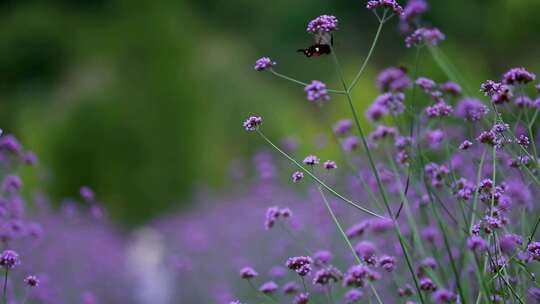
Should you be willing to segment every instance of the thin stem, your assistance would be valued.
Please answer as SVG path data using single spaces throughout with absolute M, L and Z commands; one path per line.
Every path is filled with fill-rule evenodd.
M 278 77 L 289 81 L 297 84 L 304 87 L 308 85 L 308 83 L 303 82 L 291 77 L 279 73 L 272 69 L 268 70 L 274 75 Z M 327 89 L 328 92 L 336 94 L 344 95 L 346 92 L 339 90 Z
M 416 277 L 404 239 L 398 224 L 396 222 L 388 202 L 385 191 L 380 178 L 378 171 L 376 167 L 369 147 L 362 128 L 355 108 L 352 99 L 351 95 L 343 76 L 340 65 L 335 52 L 332 49 L 332 55 L 336 68 L 344 89 L 347 93 L 346 96 L 357 128 L 364 148 L 368 157 L 369 163 L 372 171 L 376 179 L 379 191 L 382 197 L 389 216 L 395 225 L 393 225 L 399 239 L 400 244 L 410 272 L 414 281 L 416 290 L 421 303 L 425 303 L 418 281 Z
M 10 268 L 6 267 L 5 272 L 3 288 L 3 295 L 4 303 L 7 304 L 7 287 L 8 277 L 9 269 Z
M 349 93 L 352 91 L 357 84 L 365 69 L 371 57 L 372 56 L 376 46 L 383 28 L 385 22 L 385 18 L 387 14 L 387 10 L 385 10 L 382 18 L 379 19 L 379 25 L 375 36 L 367 56 L 362 64 L 362 65 L 359 71 L 354 78 L 349 88 L 345 88 L 346 92 Z
M 357 253 L 342 227 L 338 220 L 320 186 L 319 185 L 318 189 L 324 202 L 327 209 L 340 233 L 340 234 L 347 244 L 352 253 L 354 258 L 358 264 L 363 264 L 361 259 L 360 258 Z M 376 290 L 370 281 L 369 284 L 379 304 L 383 304 Z
M 327 185 L 325 183 L 303 166 L 301 164 L 278 147 L 259 130 L 257 129 L 257 133 L 270 145 L 277 151 L 293 163 L 305 173 L 308 175 L 320 185 L 335 196 L 342 200 L 348 204 L 366 213 L 371 215 L 382 219 L 386 219 L 386 217 L 382 216 L 367 209 L 355 203 L 349 199 L 343 196 Z

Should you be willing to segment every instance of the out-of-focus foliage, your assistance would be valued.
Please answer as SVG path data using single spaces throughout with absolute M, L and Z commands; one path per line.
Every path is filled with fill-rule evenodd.
M 200 182 L 218 184 L 230 158 L 252 152 L 239 124 L 249 109 L 263 115 L 268 122 L 265 127 L 271 134 L 280 135 L 294 127 L 298 135 L 322 133 L 328 127 L 323 118 L 308 106 L 301 89 L 252 71 L 252 63 L 261 55 L 268 55 L 278 61 L 278 68 L 303 80 L 320 79 L 336 87 L 337 81 L 329 59 L 308 60 L 293 51 L 310 43 L 304 31 L 307 21 L 321 13 L 332 13 L 340 18 L 342 30 L 336 36 L 336 47 L 349 75 L 354 74 L 374 32 L 375 19 L 360 0 L 320 1 L 189 1 L 8 1 L 0 1 L 0 91 L 2 128 L 17 135 L 41 157 L 41 164 L 55 173 L 48 177 L 48 186 L 56 197 L 75 195 L 72 191 L 82 184 L 91 184 L 102 197 L 114 217 L 132 224 L 141 222 L 175 204 L 177 199 L 190 194 L 193 185 Z M 540 23 L 536 13 L 540 7 L 538 0 L 455 1 L 431 1 L 432 10 L 427 17 L 450 37 L 441 47 L 471 82 L 497 76 L 511 65 L 525 65 L 537 70 L 540 64 L 534 58 L 539 49 L 537 34 Z M 372 86 L 374 70 L 390 64 L 412 64 L 414 53 L 406 50 L 394 22 L 386 28 L 375 57 L 374 65 L 365 76 L 355 94 L 360 103 L 367 105 L 375 95 Z M 335 99 L 326 115 L 332 118 L 346 115 L 344 100 Z M 440 71 L 424 62 L 420 71 L 437 75 Z

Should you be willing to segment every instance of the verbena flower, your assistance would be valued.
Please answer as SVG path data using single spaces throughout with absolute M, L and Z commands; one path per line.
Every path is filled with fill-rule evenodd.
M 249 267 L 245 267 L 240 270 L 240 275 L 242 279 L 246 279 L 248 280 L 256 277 L 258 274 L 253 268 Z
M 260 57 L 256 62 L 254 68 L 257 71 L 264 71 L 270 69 L 277 64 L 268 57 Z
M 462 94 L 462 89 L 460 85 L 454 82 L 450 81 L 448 81 L 440 86 L 440 90 L 444 92 L 445 93 L 455 96 L 458 96 Z
M 427 92 L 431 92 L 435 87 L 436 86 L 436 82 L 431 79 L 424 77 L 420 77 L 415 81 L 416 85 L 417 85 L 425 91 Z
M 397 260 L 394 257 L 390 256 L 383 256 L 378 259 L 378 266 L 384 269 L 385 271 L 390 272 L 394 271 L 396 267 Z
M 259 291 L 265 294 L 271 294 L 275 292 L 279 287 L 276 283 L 272 281 L 269 281 L 264 283 L 259 287 Z
M 309 302 L 309 294 L 307 293 L 302 293 L 300 294 L 294 298 L 293 303 L 294 304 L 308 304 Z
M 506 72 L 503 76 L 503 83 L 512 85 L 519 84 L 525 84 L 533 81 L 537 78 L 535 74 L 528 71 L 524 68 L 523 67 L 519 67 L 517 68 L 513 68 Z
M 285 218 L 289 218 L 292 214 L 291 210 L 289 208 L 285 208 L 281 209 L 276 206 L 268 208 L 266 212 L 264 225 L 266 229 L 267 230 L 271 229 L 275 224 L 276 221 L 281 217 Z
M 3 191 L 10 193 L 16 192 L 20 190 L 22 186 L 22 180 L 16 175 L 7 175 L 4 179 L 2 183 L 2 187 Z
M 375 265 L 376 261 L 375 252 L 376 254 L 376 248 L 374 244 L 371 242 L 366 240 L 364 241 L 360 241 L 360 242 L 356 244 L 354 248 L 357 254 L 367 263 L 373 265 Z
M 523 95 L 521 96 L 519 96 L 514 99 L 514 104 L 519 107 L 521 108 L 532 107 L 533 105 L 533 101 L 529 96 Z
M 30 275 L 24 279 L 24 282 L 30 287 L 38 287 L 40 282 L 40 280 L 36 277 L 38 276 Z
M 419 283 L 420 287 L 421 290 L 431 292 L 437 290 L 437 287 L 433 281 L 429 278 L 422 278 Z
M 409 22 L 425 13 L 428 9 L 428 5 L 426 1 L 424 0 L 409 0 L 404 8 L 403 13 L 400 17 L 400 20 L 405 22 Z
M 317 80 L 313 80 L 311 83 L 305 86 L 304 90 L 307 94 L 307 98 L 308 100 L 313 102 L 318 101 L 326 101 L 330 100 L 330 95 L 329 97 L 328 91 L 325 84 L 322 82 Z
M 350 304 L 359 303 L 363 295 L 362 291 L 361 291 L 358 289 L 351 289 L 344 295 L 344 299 L 347 304 Z
M 304 173 L 299 171 L 297 171 L 292 174 L 292 181 L 295 183 L 299 182 L 304 177 Z
M 289 295 L 298 293 L 300 289 L 300 287 L 297 282 L 292 281 L 290 282 L 285 283 L 282 288 L 284 294 Z
M 19 258 L 19 254 L 16 252 L 12 250 L 4 250 L 0 256 L 0 266 L 6 268 L 10 269 L 13 268 L 21 263 Z
M 495 145 L 495 142 L 497 138 L 496 133 L 490 130 L 489 131 L 485 131 L 481 132 L 477 139 L 479 142 L 488 144 L 493 145 Z
M 309 33 L 313 34 L 322 33 L 330 33 L 337 30 L 338 28 L 338 20 L 335 16 L 329 15 L 322 15 L 312 20 L 308 23 L 306 31 Z
M 351 129 L 353 125 L 353 122 L 349 119 L 344 119 L 340 120 L 335 124 L 333 129 L 335 134 L 339 136 L 342 136 L 347 134 Z
M 330 251 L 326 250 L 320 250 L 316 252 L 315 252 L 313 256 L 314 264 L 318 266 L 323 266 L 328 264 L 332 258 L 332 254 Z
M 300 256 L 298 257 L 292 257 L 288 259 L 286 263 L 286 267 L 294 271 L 299 275 L 301 276 L 305 276 L 311 273 L 312 269 L 311 265 L 313 264 L 313 259 L 312 261 L 311 257 L 305 256 Z
M 370 221 L 363 221 L 361 222 L 356 224 L 347 229 L 346 233 L 347 237 L 352 238 L 359 237 L 363 235 L 366 231 L 370 225 Z
M 457 103 L 455 114 L 459 117 L 473 122 L 478 121 L 490 111 L 480 100 L 473 98 L 463 98 Z
M 486 250 L 488 245 L 486 240 L 478 236 L 473 235 L 467 239 L 467 246 L 470 250 L 478 252 L 482 252 Z
M 95 195 L 93 191 L 90 187 L 86 186 L 84 186 L 80 188 L 80 194 L 83 199 L 88 202 L 93 202 L 95 197 Z
M 534 259 L 538 261 L 540 261 L 540 242 L 532 242 L 528 245 L 527 246 L 527 251 L 531 256 Z
M 313 280 L 313 284 L 317 285 L 321 285 L 324 286 L 332 283 L 336 283 L 342 279 L 343 278 L 343 274 L 336 268 L 332 266 L 328 266 L 315 272 Z
M 425 110 L 426 115 L 430 118 L 437 118 L 449 116 L 453 111 L 453 107 L 447 104 L 443 101 L 441 101 L 432 106 L 428 106 Z
M 342 140 L 342 147 L 344 151 L 349 152 L 356 150 L 359 146 L 360 142 L 359 143 L 359 138 L 355 136 L 350 136 Z
M 432 295 L 432 298 L 433 302 L 438 304 L 449 303 L 453 303 L 457 301 L 457 295 L 449 290 L 443 289 L 442 288 L 438 290 Z
M 392 10 L 394 14 L 398 15 L 402 15 L 403 9 L 395 0 L 369 0 L 367 4 L 367 9 L 373 10 L 379 8 L 386 8 Z
M 337 166 L 336 162 L 331 160 L 326 160 L 328 161 L 325 161 L 323 165 L 325 169 L 330 170 L 336 169 L 337 167 Z
M 411 86 L 411 82 L 407 75 L 406 70 L 402 68 L 393 67 L 389 67 L 379 73 L 376 80 L 376 84 L 378 88 L 381 92 L 402 92 Z
M 419 28 L 406 38 L 405 41 L 407 48 L 410 48 L 414 46 L 420 46 L 426 44 L 434 46 L 445 39 L 445 35 L 437 28 Z
M 262 118 L 258 116 L 252 116 L 250 117 L 244 121 L 243 126 L 247 131 L 254 131 L 258 129 L 258 128 L 262 123 Z
M 470 148 L 473 144 L 471 141 L 467 140 L 463 141 L 459 146 L 459 149 L 462 150 L 466 150 Z
M 317 156 L 313 155 L 309 155 L 304 158 L 303 163 L 310 166 L 314 166 L 319 164 L 320 163 L 320 159 Z

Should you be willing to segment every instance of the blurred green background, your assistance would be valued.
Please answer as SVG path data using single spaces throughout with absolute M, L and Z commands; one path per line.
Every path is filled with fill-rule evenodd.
M 377 21 L 365 8 L 364 0 L 275 0 L 271 1 L 225 0 L 170 1 L 146 0 L 59 0 L 39 1 L 0 1 L 0 116 L 4 132 L 16 134 L 26 146 L 37 153 L 45 173 L 39 176 L 54 198 L 75 197 L 80 185 L 91 185 L 116 220 L 127 225 L 140 224 L 160 214 L 187 205 L 196 185 L 208 185 L 219 188 L 227 184 L 226 175 L 230 159 L 248 156 L 262 144 L 257 138 L 242 131 L 241 122 L 248 114 L 257 113 L 265 117 L 265 129 L 274 139 L 293 134 L 303 138 L 302 148 L 308 150 L 317 134 L 328 131 L 328 121 L 348 115 L 345 100 L 336 98 L 320 112 L 305 100 L 302 88 L 253 70 L 253 63 L 259 56 L 266 55 L 279 62 L 278 71 L 305 81 L 320 79 L 337 89 L 338 84 L 330 58 L 307 59 L 294 51 L 311 43 L 304 29 L 308 21 L 323 13 L 336 15 L 340 20 L 340 29 L 335 38 L 336 48 L 349 79 L 354 75 L 369 47 Z M 533 0 L 433 0 L 425 22 L 438 27 L 447 34 L 447 40 L 441 46 L 475 90 L 484 78 L 496 78 L 509 67 L 523 65 L 540 72 L 539 1 Z M 412 65 L 414 51 L 405 49 L 394 19 L 386 28 L 372 63 L 355 92 L 356 102 L 367 106 L 377 94 L 372 83 L 377 70 L 392 65 Z M 442 81 L 446 80 L 425 53 L 421 65 L 421 73 Z M 27 176 L 28 183 L 36 183 L 37 177 Z

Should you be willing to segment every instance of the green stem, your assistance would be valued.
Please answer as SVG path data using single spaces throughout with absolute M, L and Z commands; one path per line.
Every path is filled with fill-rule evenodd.
M 320 185 L 335 196 L 342 200 L 348 204 L 366 213 L 371 215 L 382 219 L 386 219 L 386 217 L 382 216 L 367 209 L 355 203 L 349 199 L 343 196 L 327 185 L 325 183 L 303 166 L 301 164 L 278 147 L 259 130 L 257 129 L 257 133 L 270 145 L 277 151 L 293 163 L 300 169 L 314 180 Z
M 363 264 L 363 263 L 346 234 L 342 226 L 339 222 L 328 201 L 322 190 L 322 189 L 319 185 L 318 189 L 327 209 L 340 233 L 341 236 L 347 244 L 352 253 L 354 258 L 358 264 Z M 376 290 L 370 281 L 369 284 L 379 304 L 383 304 Z
M 308 83 L 303 82 L 288 76 L 279 73 L 272 69 L 268 70 L 274 75 L 278 77 L 289 81 L 297 84 L 304 87 L 308 85 Z M 327 89 L 328 92 L 336 94 L 344 95 L 346 92 L 339 90 Z
M 372 56 L 378 41 L 384 25 L 385 21 L 385 17 L 387 13 L 385 9 L 382 19 L 379 20 L 379 25 L 375 36 L 367 56 L 362 64 L 362 65 L 359 71 L 354 78 L 349 88 L 345 88 L 346 93 L 350 93 L 354 88 L 357 84 L 365 69 L 366 68 L 369 61 Z

